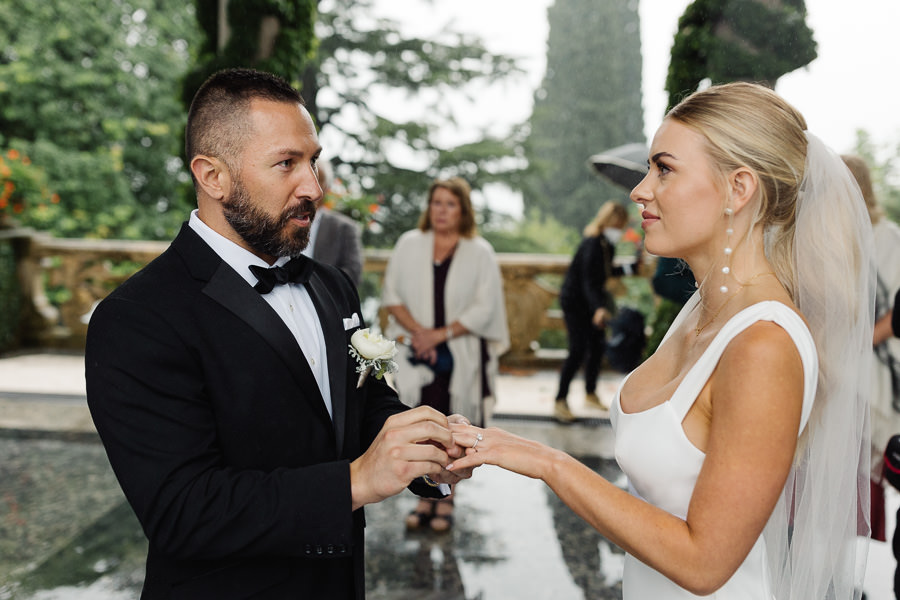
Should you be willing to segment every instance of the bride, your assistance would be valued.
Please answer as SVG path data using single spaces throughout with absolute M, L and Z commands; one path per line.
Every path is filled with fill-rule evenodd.
M 699 278 L 698 289 L 679 314 L 656 353 L 624 380 L 610 410 L 616 457 L 633 489 L 623 491 L 565 453 L 495 428 L 483 429 L 463 424 L 453 426 L 456 442 L 470 449 L 448 469 L 493 464 L 543 481 L 583 519 L 627 552 L 623 582 L 623 598 L 688 598 L 716 593 L 718 599 L 849 599 L 857 596 L 865 565 L 864 538 L 868 533 L 868 411 L 864 361 L 871 356 L 874 286 L 870 225 L 862 198 L 842 160 L 807 131 L 803 116 L 767 87 L 737 82 L 696 92 L 669 112 L 654 137 L 649 155 L 650 171 L 630 196 L 641 208 L 646 249 L 656 255 L 682 258 Z

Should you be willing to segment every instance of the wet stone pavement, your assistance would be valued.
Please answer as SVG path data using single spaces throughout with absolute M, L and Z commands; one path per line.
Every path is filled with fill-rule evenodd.
M 457 489 L 455 528 L 447 534 L 404 531 L 404 516 L 415 506 L 416 498 L 407 492 L 367 509 L 367 596 L 368 600 L 500 600 L 514 598 L 567 600 L 620 598 L 621 552 L 575 516 L 543 483 L 485 466 Z M 90 433 L 74 436 L 9 433 L 0 434 L 0 600 L 125 600 L 139 597 L 147 543 L 110 470 L 101 445 Z M 547 421 L 497 420 L 494 424 L 569 449 L 591 467 L 614 480 L 621 477 L 614 460 L 600 456 L 609 439 L 608 425 L 559 426 Z M 593 447 L 594 453 L 580 453 Z
M 0 600 L 135 600 L 140 594 L 147 543 L 113 476 L 85 406 L 82 356 L 44 353 L 34 355 L 0 356 Z M 556 498 L 543 483 L 484 466 L 457 488 L 455 526 L 448 534 L 404 531 L 404 518 L 417 502 L 408 491 L 367 509 L 367 600 L 601 600 L 621 598 L 622 554 Z M 569 402 L 580 422 L 565 427 L 550 420 L 557 373 L 550 371 L 501 373 L 493 424 L 566 451 L 623 488 L 626 483 L 612 456 L 612 434 L 605 411 L 584 405 L 581 379 L 574 380 Z M 865 590 L 869 600 L 892 600 L 894 560 L 888 543 L 870 542 Z M 887 532 L 893 532 L 900 494 L 891 489 L 887 495 Z M 612 397 L 621 375 L 603 373 L 599 386 L 601 397 Z

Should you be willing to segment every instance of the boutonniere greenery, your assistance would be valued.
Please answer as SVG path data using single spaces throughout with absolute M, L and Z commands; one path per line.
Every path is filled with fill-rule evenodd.
M 357 387 L 361 387 L 369 374 L 374 372 L 376 378 L 381 379 L 385 373 L 391 373 L 396 372 L 398 368 L 397 364 L 393 359 L 397 351 L 395 342 L 365 328 L 359 329 L 352 334 L 349 349 L 349 353 L 357 362 L 356 372 L 360 374 Z

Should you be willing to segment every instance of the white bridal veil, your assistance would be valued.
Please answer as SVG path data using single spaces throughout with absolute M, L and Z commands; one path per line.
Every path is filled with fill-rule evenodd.
M 796 267 L 794 292 L 796 304 L 806 318 L 816 342 L 819 360 L 819 377 L 815 405 L 806 430 L 801 438 L 789 479 L 764 532 L 775 600 L 858 600 L 865 569 L 869 520 L 869 364 L 872 356 L 875 280 L 872 231 L 865 204 L 854 178 L 839 157 L 809 132 L 805 172 L 798 201 L 793 253 Z

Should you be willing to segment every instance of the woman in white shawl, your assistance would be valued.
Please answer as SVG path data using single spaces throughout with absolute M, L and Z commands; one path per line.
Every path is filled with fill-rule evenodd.
M 498 357 L 510 346 L 500 271 L 493 249 L 487 241 L 477 235 L 469 185 L 463 178 L 454 177 L 447 180 L 435 180 L 429 188 L 428 203 L 421 216 L 418 228 L 404 233 L 397 242 L 386 269 L 382 301 L 389 314 L 388 335 L 400 342 L 399 369 L 395 379 L 401 400 L 411 406 L 426 404 L 446 414 L 461 414 L 482 425 L 486 417 L 485 400 L 493 394 Z M 423 498 L 406 520 L 410 529 L 429 526 L 436 531 L 446 531 L 452 526 L 452 496 L 438 503 Z

